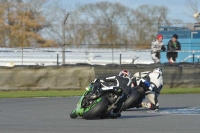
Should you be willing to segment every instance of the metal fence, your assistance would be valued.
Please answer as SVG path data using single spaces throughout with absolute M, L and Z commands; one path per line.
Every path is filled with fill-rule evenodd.
M 142 50 L 119 49 L 93 49 L 67 48 L 65 52 L 65 64 L 76 64 L 78 63 L 96 65 L 117 64 L 150 64 L 154 62 L 151 58 L 151 54 L 150 49 Z M 22 49 L 24 50 L 17 48 L 1 48 L 0 53 L 0 66 L 4 66 L 25 65 L 31 65 L 50 66 L 48 65 L 58 66 L 63 64 L 62 59 L 62 49 L 60 48 L 48 48 Z M 196 50 L 191 51 L 187 51 L 181 50 L 183 51 L 178 51 L 177 63 L 182 62 L 199 62 L 200 60 L 200 51 L 194 51 Z M 161 52 L 161 63 L 169 62 L 168 61 L 166 56 L 166 52 Z
M 11 32 L 10 30 L 5 28 L 1 28 L 0 33 L 1 33 L 0 42 L 0 66 L 27 65 L 45 65 L 43 66 L 51 65 L 74 64 L 78 63 L 97 64 L 103 65 L 108 64 L 149 64 L 153 63 L 151 58 L 150 49 L 151 43 L 158 31 L 156 24 L 151 27 L 145 27 L 141 24 L 78 24 L 68 23 L 63 25 L 61 24 L 57 24 L 51 25 L 40 30 L 37 34 L 40 35 L 39 40 L 37 40 L 29 36 L 30 33 L 23 31 L 24 25 L 22 25 L 21 30 L 19 27 L 20 32 L 15 32 L 18 34 L 10 36 Z M 180 38 L 179 40 L 181 44 L 181 51 L 178 51 L 178 57 L 176 62 L 199 62 L 200 54 L 200 39 L 187 38 L 187 39 Z M 166 52 L 161 52 L 161 63 L 169 62 L 168 61 L 166 56 Z M 164 39 L 165 47 L 170 39 Z M 151 29 L 151 32 L 148 31 Z

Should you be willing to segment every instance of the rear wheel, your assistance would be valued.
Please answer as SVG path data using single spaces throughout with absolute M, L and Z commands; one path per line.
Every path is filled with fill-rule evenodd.
M 82 116 L 84 119 L 92 119 L 96 117 L 104 110 L 105 110 L 106 107 L 108 107 L 109 103 L 108 99 L 104 96 L 101 97 L 95 101 L 95 103 L 90 106 L 86 108 Z
M 133 90 L 131 94 L 125 102 L 122 108 L 122 111 L 125 111 L 127 109 L 135 102 L 140 98 L 140 93 L 136 90 L 134 90 L 134 92 Z

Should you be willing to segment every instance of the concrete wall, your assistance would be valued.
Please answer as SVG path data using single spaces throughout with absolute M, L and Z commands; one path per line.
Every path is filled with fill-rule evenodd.
M 5 67 L 0 67 L 0 90 L 31 90 L 52 89 L 80 89 L 85 88 L 92 79 L 94 79 L 94 68 L 92 67 L 78 67 L 70 66 L 66 67 L 62 66 L 64 67 L 15 67 L 11 68 Z
M 200 77 L 199 79 L 200 71 L 200 66 L 199 64 L 185 63 L 178 63 L 180 64 L 175 64 L 171 65 L 167 64 L 162 64 L 140 65 L 131 65 L 133 64 L 125 65 L 110 65 L 102 67 L 103 66 L 96 66 L 95 69 L 95 76 L 97 77 L 102 76 L 115 74 L 119 73 L 119 71 L 123 69 L 127 69 L 133 74 L 136 72 L 148 71 L 152 71 L 154 68 L 159 67 L 163 68 L 164 72 L 164 88 L 175 88 L 180 87 L 178 88 L 183 88 L 200 87 Z
M 95 66 L 86 65 L 74 66 L 76 65 L 68 66 L 63 66 L 55 67 L 57 66 L 51 67 L 52 66 L 46 67 L 32 67 L 16 66 L 11 68 L 7 67 L 0 67 L 0 90 L 33 90 L 56 89 L 60 90 L 65 89 L 83 89 L 96 77 L 106 76 L 110 76 L 114 74 L 118 74 L 120 70 L 124 69 L 128 69 L 133 75 L 135 72 L 150 71 L 157 67 L 162 67 L 164 71 L 164 81 L 165 83 L 164 88 L 189 87 L 187 88 L 194 87 L 200 87 L 200 81 L 199 77 L 200 73 L 200 65 L 186 64 L 175 64 L 171 66 L 165 64 L 159 65 L 161 64 L 147 65 L 134 65 L 130 64 L 128 65 L 117 65 Z

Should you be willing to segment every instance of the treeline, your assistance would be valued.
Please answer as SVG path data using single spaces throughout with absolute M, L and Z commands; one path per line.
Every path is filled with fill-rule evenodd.
M 136 8 L 131 8 L 119 3 L 102 2 L 94 3 L 78 6 L 72 11 L 70 11 L 65 26 L 65 40 L 63 41 L 62 22 L 67 10 L 61 9 L 57 5 L 57 10 L 54 10 L 56 7 L 46 6 L 52 0 L 0 0 L 0 47 L 54 47 L 63 46 L 64 42 L 72 47 L 79 47 L 83 44 L 87 44 L 87 47 L 123 47 L 125 46 L 131 48 L 140 47 L 149 44 L 154 38 L 160 25 L 169 25 L 172 23 L 181 23 L 181 20 L 174 20 L 167 17 L 168 11 L 167 7 L 162 6 L 142 5 Z M 58 14 L 60 19 L 48 19 L 51 18 L 58 17 Z M 46 13 L 51 10 L 55 13 Z
M 76 44 L 76 46 L 83 44 L 92 44 L 91 47 L 121 47 L 125 46 L 131 48 L 139 47 L 144 46 L 149 46 L 148 44 L 154 39 L 156 34 L 158 30 L 158 26 L 161 24 L 168 25 L 172 22 L 180 22 L 180 20 L 174 20 L 167 18 L 168 10 L 166 7 L 162 6 L 142 5 L 135 9 L 130 8 L 120 3 L 98 2 L 100 3 L 96 3 L 88 4 L 77 7 L 75 11 L 71 13 L 71 15 L 68 20 L 68 24 L 66 26 L 67 33 L 66 38 L 67 44 Z

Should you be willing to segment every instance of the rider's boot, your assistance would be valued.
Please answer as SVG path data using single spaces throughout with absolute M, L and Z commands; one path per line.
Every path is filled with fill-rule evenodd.
M 158 110 L 159 108 L 159 104 L 158 103 L 155 105 L 151 103 L 147 103 L 143 102 L 141 104 L 142 107 L 152 110 Z

